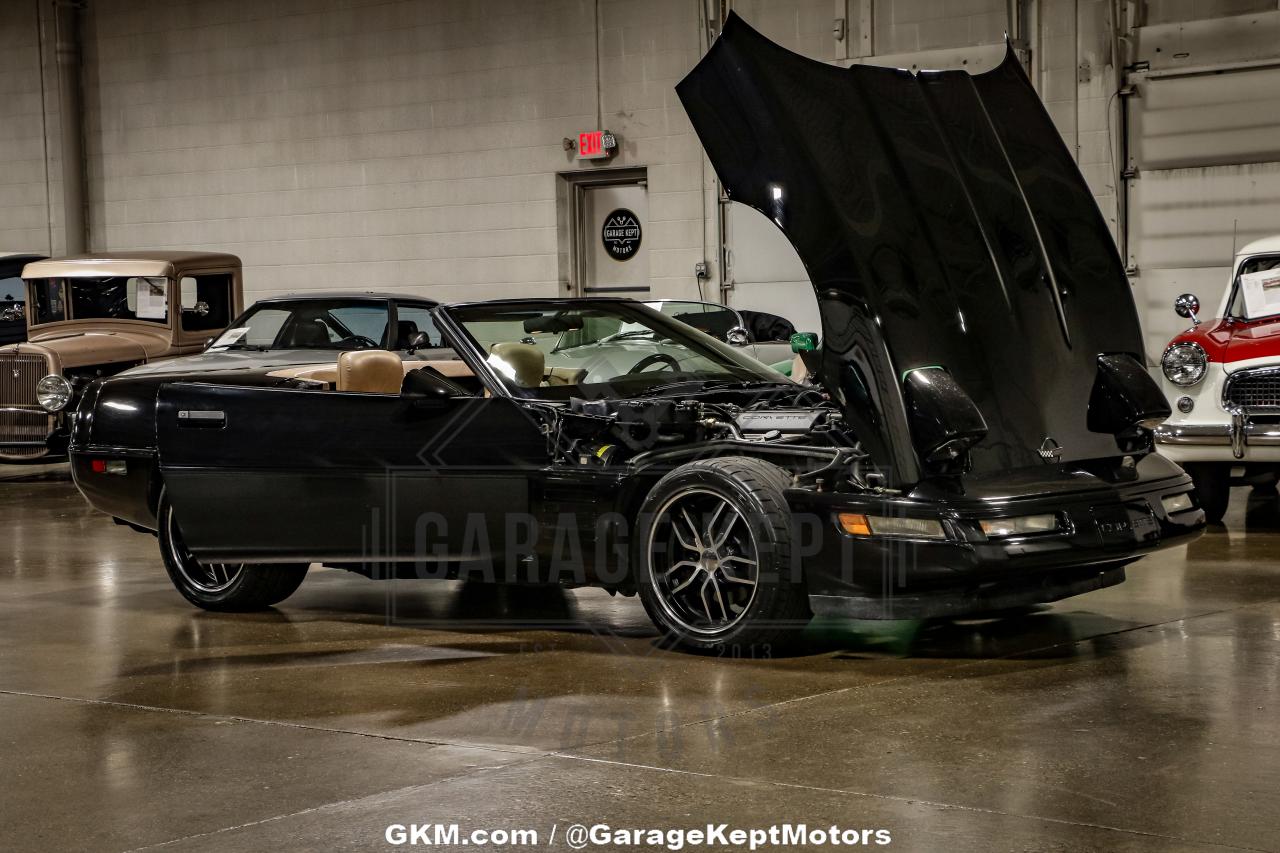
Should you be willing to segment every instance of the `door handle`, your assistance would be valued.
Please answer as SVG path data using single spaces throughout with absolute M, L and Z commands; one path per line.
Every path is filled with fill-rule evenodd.
M 178 410 L 178 428 L 199 429 L 220 429 L 225 427 L 227 420 L 225 412 L 214 410 Z

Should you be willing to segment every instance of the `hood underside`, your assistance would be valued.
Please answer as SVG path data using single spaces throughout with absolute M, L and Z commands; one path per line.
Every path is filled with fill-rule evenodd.
M 1085 419 L 1101 353 L 1142 355 L 1142 340 L 1131 290 L 1114 243 L 1087 185 L 1012 51 L 996 69 L 977 75 L 956 71 L 918 73 L 869 66 L 837 67 L 800 57 L 770 42 L 731 13 L 717 42 L 676 89 L 729 197 L 759 210 L 781 229 L 796 249 L 816 288 L 823 327 L 822 381 L 841 403 L 865 446 L 897 482 L 913 482 L 921 476 L 903 401 L 902 376 L 917 367 L 943 366 L 976 404 L 989 429 L 971 453 L 977 472 L 1044 464 L 1037 451 L 1049 437 L 1061 447 L 1063 461 L 1117 455 L 1116 436 L 1088 430 Z

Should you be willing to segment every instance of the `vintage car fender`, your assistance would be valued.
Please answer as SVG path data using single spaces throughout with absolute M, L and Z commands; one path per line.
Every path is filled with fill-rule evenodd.
M 1160 453 L 1180 463 L 1205 462 L 1238 464 L 1247 463 L 1280 463 L 1280 317 L 1251 320 L 1227 317 L 1236 278 L 1246 263 L 1259 258 L 1280 254 L 1280 236 L 1249 243 L 1235 258 L 1231 280 L 1220 298 L 1216 318 L 1200 320 L 1171 339 L 1165 351 L 1184 343 L 1202 348 L 1208 363 L 1203 380 L 1191 386 L 1180 386 L 1167 379 L 1159 365 L 1154 369 L 1173 410 L 1171 415 L 1155 434 Z M 1231 394 L 1246 379 L 1268 382 L 1274 370 L 1275 400 L 1264 400 L 1262 406 L 1242 406 L 1243 396 Z

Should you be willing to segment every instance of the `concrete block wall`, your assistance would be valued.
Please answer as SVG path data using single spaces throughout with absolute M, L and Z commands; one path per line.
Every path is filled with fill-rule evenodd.
M 556 280 L 555 173 L 568 165 L 561 138 L 596 122 L 594 6 L 590 0 L 510 0 L 483 4 L 357 0 L 225 0 L 192 2 L 96 0 L 90 24 L 88 122 L 92 244 L 95 248 L 211 246 L 243 256 L 249 296 L 319 288 L 400 289 L 451 299 L 553 294 Z
M 612 165 L 648 167 L 651 286 L 655 295 L 689 297 L 698 293 L 694 264 L 711 261 L 714 279 L 703 291 L 715 297 L 719 237 L 714 179 L 672 88 L 706 48 L 699 0 L 313 0 L 89 0 L 84 30 L 86 124 L 90 246 L 95 249 L 210 247 L 239 253 L 246 262 L 249 297 L 317 287 L 401 289 L 447 299 L 556 294 L 564 276 L 556 231 L 557 173 L 599 167 L 575 162 L 560 140 L 601 125 L 619 134 L 624 146 Z M 56 69 L 48 31 L 41 50 L 39 10 L 51 0 L 0 3 L 0 87 L 10 104 L 0 135 L 0 249 L 61 249 Z M 874 54 L 889 56 L 998 43 L 1006 28 L 1006 0 L 735 0 L 732 7 L 779 43 L 823 62 L 856 55 L 865 4 L 870 4 Z M 1038 1 L 1033 9 L 1033 78 L 1108 217 L 1115 221 L 1115 79 L 1109 0 Z M 1167 17 L 1228 14 L 1251 0 L 1150 0 L 1147 13 Z M 850 25 L 846 45 L 836 44 L 831 23 L 842 14 Z
M 876 54 L 896 54 L 936 49 L 998 43 L 1008 28 L 1006 0 L 950 0 L 946 3 L 935 0 L 882 0 L 874 4 L 873 23 L 875 34 L 874 46 Z
M 609 166 L 647 166 L 649 216 L 644 241 L 648 248 L 651 291 L 658 295 L 697 298 L 698 281 L 694 274 L 695 264 L 714 254 L 714 234 L 706 228 L 715 211 L 715 200 L 707 195 L 711 171 L 704 166 L 703 152 L 674 91 L 674 86 L 697 61 L 703 50 L 698 3 L 681 0 L 655 0 L 641 4 L 628 0 L 601 0 L 598 7 L 600 34 L 600 125 L 595 124 L 594 112 L 579 128 L 605 127 L 622 139 L 622 149 Z M 565 160 L 558 167 L 563 171 L 593 171 L 597 166 Z M 576 128 L 565 126 L 563 135 L 571 135 Z
M 4 119 L 0 124 L 0 252 L 37 252 L 47 254 L 59 251 L 63 246 L 61 226 L 54 224 L 50 214 L 50 196 L 54 198 L 54 215 L 59 214 L 61 192 L 59 158 L 56 150 L 57 128 L 56 104 L 46 111 L 43 91 L 56 92 L 55 67 L 52 56 L 42 58 L 37 3 L 12 1 L 0 4 L 0 103 L 4 103 Z M 45 142 L 47 121 L 54 146 L 46 160 Z M 42 76 L 48 80 L 42 87 Z

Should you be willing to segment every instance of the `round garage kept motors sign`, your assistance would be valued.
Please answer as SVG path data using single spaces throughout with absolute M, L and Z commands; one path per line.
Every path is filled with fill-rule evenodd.
M 626 261 L 636 254 L 641 244 L 642 230 L 638 219 L 632 211 L 619 207 L 605 217 L 602 229 L 602 240 L 605 251 L 616 261 Z

